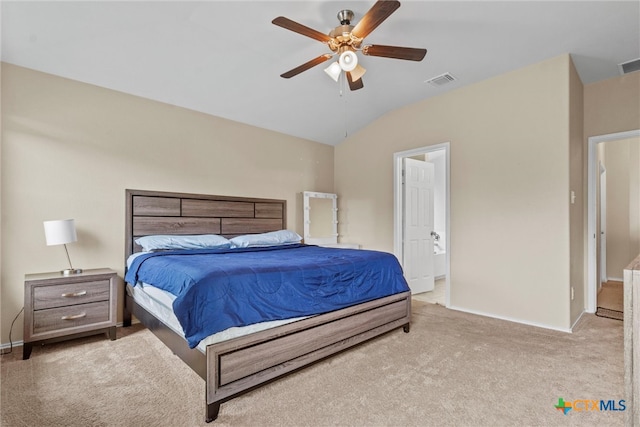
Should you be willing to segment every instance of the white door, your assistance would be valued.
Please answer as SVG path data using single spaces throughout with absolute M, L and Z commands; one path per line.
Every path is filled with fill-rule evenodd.
M 404 157 L 404 182 L 403 187 L 404 213 L 403 224 L 403 265 L 405 276 L 413 294 L 434 290 L 434 246 L 432 234 L 434 222 L 434 164 Z
M 606 232 L 607 212 L 607 197 L 606 170 L 602 162 L 600 165 L 600 284 L 598 284 L 597 289 L 600 289 L 602 283 L 607 281 L 607 236 Z

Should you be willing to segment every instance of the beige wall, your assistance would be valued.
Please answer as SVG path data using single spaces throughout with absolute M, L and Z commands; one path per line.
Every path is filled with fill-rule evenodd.
M 570 170 L 570 137 L 579 138 L 580 131 L 570 127 L 570 116 L 580 104 L 580 96 L 569 97 L 580 86 L 571 82 L 573 73 L 569 56 L 565 55 L 423 101 L 386 115 L 337 146 L 335 153 L 335 185 L 341 200 L 339 230 L 343 241 L 355 242 L 369 248 L 393 251 L 393 153 L 449 141 L 451 145 L 451 233 L 449 237 L 451 260 L 451 306 L 467 310 L 562 329 L 570 328 L 570 255 L 569 202 Z
M 303 190 L 333 192 L 333 147 L 253 127 L 235 122 L 2 63 L 2 152 L 1 156 L 2 256 L 2 343 L 7 343 L 11 321 L 23 305 L 23 279 L 25 273 L 53 271 L 67 267 L 63 247 L 46 247 L 42 220 L 75 218 L 79 242 L 68 245 L 74 268 L 111 267 L 122 275 L 124 260 L 124 204 L 126 188 L 287 199 L 288 226 L 302 234 L 300 215 L 302 211 L 300 194 Z M 12 334 L 14 342 L 22 338 L 22 322 L 20 318 Z
M 584 309 L 586 301 L 585 270 L 584 262 L 586 251 L 584 228 L 585 224 L 584 217 L 584 188 L 583 184 L 584 168 L 584 124 L 583 120 L 584 102 L 584 88 L 579 76 L 571 61 L 569 72 L 570 120 L 569 125 L 570 133 L 569 137 L 570 175 L 570 193 L 569 197 L 570 223 L 570 321 L 572 325 L 578 320 Z M 570 199 L 573 193 L 573 200 Z
M 595 136 L 640 129 L 640 73 L 636 72 L 590 84 L 584 86 L 584 132 L 585 138 Z
M 608 279 L 622 281 L 624 269 L 640 252 L 640 138 L 636 138 L 604 143 L 606 175 L 607 199 L 606 232 L 607 236 L 606 265 Z

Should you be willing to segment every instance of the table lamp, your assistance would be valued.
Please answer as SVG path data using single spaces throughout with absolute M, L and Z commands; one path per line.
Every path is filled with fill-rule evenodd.
M 82 269 L 74 269 L 72 265 L 66 245 L 68 243 L 75 242 L 77 241 L 77 237 L 74 220 L 72 219 L 65 220 L 60 220 L 44 221 L 44 225 L 46 241 L 47 246 L 63 244 L 69 264 L 69 269 L 62 270 L 61 273 L 66 276 L 82 273 Z

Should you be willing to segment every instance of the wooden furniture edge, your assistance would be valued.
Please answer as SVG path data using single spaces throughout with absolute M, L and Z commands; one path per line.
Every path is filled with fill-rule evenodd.
M 625 427 L 637 427 L 640 423 L 640 328 L 640 254 L 623 270 L 623 298 L 624 304 L 623 311 L 624 329 L 623 333 L 624 339 L 624 375 L 626 408 L 625 415 Z
M 206 381 L 207 377 L 206 360 L 205 354 L 198 350 L 189 348 L 187 342 L 183 337 L 176 333 L 165 324 L 150 313 L 143 307 L 135 303 L 132 296 L 126 293 L 125 300 L 125 315 L 128 319 L 130 323 L 126 323 L 122 326 L 130 326 L 131 315 L 134 316 L 177 356 L 182 360 L 195 372 Z

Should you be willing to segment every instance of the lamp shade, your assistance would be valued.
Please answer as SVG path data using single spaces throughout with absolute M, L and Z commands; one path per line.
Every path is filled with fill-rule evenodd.
M 351 77 L 354 82 L 358 80 L 366 73 L 366 69 L 360 65 L 358 64 L 351 73 Z
M 344 71 L 349 72 L 353 70 L 358 64 L 358 60 L 357 56 L 354 51 L 347 50 L 340 54 L 339 61 L 340 66 Z
M 77 241 L 77 236 L 75 226 L 74 219 L 68 219 L 66 220 L 60 220 L 44 221 L 45 236 L 47 245 L 57 245 L 69 243 Z
M 333 62 L 324 70 L 333 80 L 337 82 L 339 78 L 341 71 L 342 71 L 340 66 L 337 62 Z

